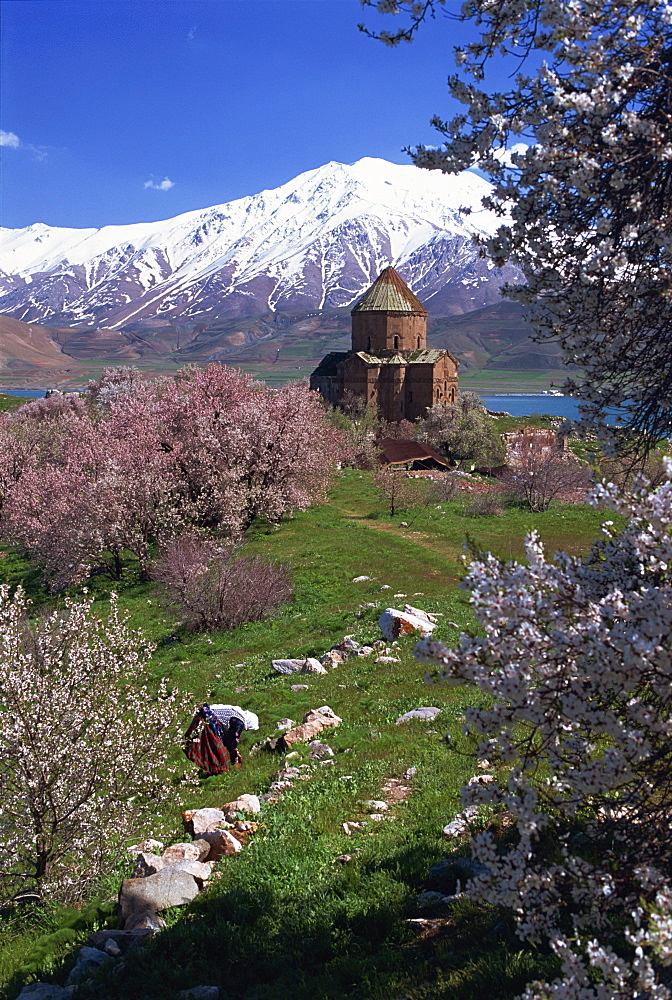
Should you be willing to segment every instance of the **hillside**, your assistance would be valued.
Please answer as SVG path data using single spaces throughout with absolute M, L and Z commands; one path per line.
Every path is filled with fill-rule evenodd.
M 204 364 L 214 360 L 238 366 L 274 383 L 308 376 L 327 352 L 350 348 L 350 315 L 348 309 L 293 313 L 279 312 L 240 318 L 220 318 L 197 324 L 178 319 L 152 327 L 148 324 L 116 329 L 90 327 L 48 327 L 27 323 L 8 317 L 0 317 L 0 346 L 5 359 L 0 382 L 7 387 L 76 386 L 99 373 L 105 365 L 133 365 L 152 376 L 187 363 Z M 486 373 L 550 373 L 557 378 L 563 362 L 555 345 L 534 345 L 519 305 L 503 300 L 468 313 L 449 317 L 429 316 L 428 346 L 448 348 L 458 359 L 462 376 Z
M 153 679 L 164 675 L 199 701 L 232 701 L 259 714 L 261 732 L 243 736 L 244 766 L 239 772 L 200 780 L 196 788 L 179 788 L 170 813 L 156 817 L 156 828 L 129 831 L 129 845 L 150 834 L 182 840 L 181 809 L 220 805 L 244 792 L 264 794 L 286 759 L 266 751 L 250 754 L 253 741 L 277 734 L 280 719 L 300 720 L 308 709 L 328 704 L 344 721 L 325 738 L 335 755 L 325 764 L 309 756 L 310 748 L 300 744 L 290 761 L 311 778 L 286 788 L 277 802 L 264 804 L 257 833 L 239 855 L 222 862 L 207 891 L 189 906 L 166 912 L 168 928 L 148 945 L 130 952 L 83 995 L 82 1000 L 178 1000 L 178 990 L 211 983 L 232 1000 L 282 1000 L 289 992 L 297 1000 L 399 1000 L 481 1000 L 482 996 L 515 997 L 529 978 L 553 970 L 544 951 L 522 946 L 501 913 L 462 906 L 456 920 L 419 902 L 431 866 L 448 854 L 468 855 L 468 845 L 443 841 L 440 831 L 459 808 L 459 786 L 472 775 L 473 762 L 450 751 L 442 737 L 449 731 L 458 741 L 464 710 L 475 698 L 464 688 L 425 686 L 422 666 L 411 655 L 413 640 L 401 642 L 388 663 L 355 656 L 324 675 L 301 675 L 305 689 L 291 690 L 298 678 L 280 676 L 269 669 L 272 657 L 320 655 L 348 634 L 361 644 L 380 638 L 377 623 L 382 609 L 408 602 L 440 615 L 436 636 L 451 641 L 474 623 L 466 595 L 458 587 L 465 534 L 505 558 L 521 556 L 524 531 L 535 526 L 550 550 L 584 551 L 598 532 L 604 513 L 580 506 L 558 506 L 553 514 L 531 515 L 511 508 L 490 517 L 471 512 L 469 496 L 413 513 L 387 517 L 367 473 L 341 472 L 327 503 L 287 520 L 278 528 L 260 525 L 250 536 L 248 551 L 290 563 L 297 591 L 293 603 L 267 621 L 204 636 L 186 634 L 158 601 L 155 589 L 131 573 L 120 585 L 121 606 L 158 647 L 150 665 Z M 103 901 L 113 896 L 130 866 L 113 873 L 102 891 L 103 904 L 80 911 L 53 911 L 47 929 L 6 920 L 0 953 L 0 980 L 10 981 L 2 1000 L 14 1000 L 26 978 L 63 980 L 91 929 L 116 926 L 115 909 Z M 38 608 L 49 602 L 22 560 L 13 555 L 0 561 L 1 582 L 26 581 Z M 374 822 L 361 801 L 387 799 L 392 778 L 403 779 L 411 794 L 386 810 L 394 819 Z M 441 708 L 436 721 L 396 724 L 397 717 L 419 705 Z M 90 581 L 99 613 L 107 613 L 110 583 L 99 577 Z M 346 834 L 343 822 L 362 824 Z

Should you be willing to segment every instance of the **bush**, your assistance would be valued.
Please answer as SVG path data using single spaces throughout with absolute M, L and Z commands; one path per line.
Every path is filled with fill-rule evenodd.
M 165 548 L 161 558 L 154 564 L 152 576 L 161 586 L 170 605 L 178 607 L 184 616 L 184 624 L 192 631 L 229 630 L 248 622 L 260 620 L 280 604 L 287 603 L 293 595 L 293 588 L 288 568 L 259 556 L 251 557 L 237 556 L 237 547 L 190 535 L 184 535 L 175 539 Z
M 501 514 L 503 509 L 502 498 L 501 494 L 491 493 L 477 495 L 465 508 L 465 513 L 469 516 L 493 516 Z

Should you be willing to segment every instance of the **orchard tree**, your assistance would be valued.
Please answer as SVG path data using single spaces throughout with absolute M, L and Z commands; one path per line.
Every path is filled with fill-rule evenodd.
M 672 961 L 672 846 L 669 836 L 672 795 L 672 481 L 652 493 L 642 488 L 625 498 L 617 487 L 598 487 L 595 498 L 630 520 L 620 533 L 606 520 L 603 537 L 586 559 L 557 554 L 549 561 L 534 531 L 527 538 L 527 565 L 503 561 L 487 553 L 472 563 L 466 581 L 480 625 L 479 637 L 463 636 L 454 650 L 430 638 L 419 643 L 415 655 L 438 668 L 439 681 L 472 684 L 487 696 L 487 707 L 466 709 L 464 734 L 474 740 L 475 754 L 495 776 L 491 784 L 471 783 L 461 792 L 467 818 L 480 809 L 509 812 L 515 819 L 518 836 L 503 853 L 490 832 L 473 830 L 472 852 L 488 869 L 467 887 L 470 897 L 511 909 L 521 938 L 534 942 L 548 942 L 562 964 L 563 978 L 550 984 L 530 984 L 524 995 L 527 1000 L 625 1000 L 670 997 L 659 970 Z
M 459 393 L 456 403 L 445 405 L 434 405 L 420 422 L 415 436 L 450 457 L 457 459 L 463 463 L 472 459 L 476 465 L 491 468 L 501 465 L 505 460 L 505 450 L 501 437 L 494 428 L 492 419 L 488 414 L 482 400 L 473 392 Z
M 512 260 L 522 268 L 526 284 L 505 289 L 505 294 L 525 305 L 538 338 L 560 341 L 567 361 L 582 368 L 582 377 L 566 381 L 567 389 L 580 400 L 585 417 L 601 422 L 603 441 L 617 447 L 633 442 L 643 449 L 672 430 L 672 353 L 669 349 L 672 307 L 672 6 L 665 0 L 466 0 L 459 14 L 448 13 L 445 0 L 409 2 L 363 0 L 364 4 L 404 18 L 399 29 L 378 35 L 390 45 L 411 39 L 423 23 L 440 12 L 475 25 L 475 41 L 455 53 L 457 72 L 449 78 L 450 94 L 466 108 L 449 122 L 437 117 L 432 121 L 445 140 L 439 148 L 418 145 L 412 153 L 416 165 L 451 172 L 477 166 L 495 185 L 487 204 L 503 217 L 498 234 L 483 242 L 483 252 L 500 265 Z M 517 73 L 506 91 L 485 87 L 490 63 L 504 54 Z M 621 414 L 628 429 L 603 424 L 605 413 L 611 407 Z
M 125 838 L 155 832 L 156 810 L 170 793 L 174 769 L 167 760 L 171 747 L 176 746 L 186 707 L 162 681 L 157 692 L 146 687 L 142 676 L 153 648 L 138 634 L 129 629 L 113 601 L 109 616 L 104 621 L 94 615 L 90 599 L 77 603 L 66 600 L 63 608 L 32 624 L 28 617 L 29 606 L 21 589 L 11 598 L 7 586 L 0 587 L 0 716 L 0 792 L 4 874 L 21 876 L 43 894 L 70 901 L 121 857 Z

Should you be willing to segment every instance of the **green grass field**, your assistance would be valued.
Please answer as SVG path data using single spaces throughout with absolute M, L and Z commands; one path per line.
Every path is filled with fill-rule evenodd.
M 158 646 L 149 667 L 153 681 L 163 675 L 193 694 L 194 706 L 204 700 L 238 703 L 260 715 L 260 737 L 274 734 L 283 716 L 299 721 L 308 709 L 328 704 L 344 721 L 324 736 L 334 751 L 333 765 L 312 765 L 312 779 L 296 785 L 279 803 L 263 807 L 260 832 L 238 857 L 225 861 L 208 889 L 189 907 L 168 912 L 169 929 L 124 959 L 123 968 L 104 973 L 81 997 L 123 1000 L 175 1000 L 178 990 L 199 984 L 219 985 L 222 996 L 236 1000 L 340 1000 L 513 998 L 529 979 L 552 970 L 547 954 L 520 946 L 506 914 L 465 905 L 433 935 L 421 934 L 405 921 L 418 915 L 415 901 L 431 865 L 451 852 L 440 831 L 459 808 L 459 786 L 473 774 L 473 762 L 449 749 L 443 738 L 448 731 L 459 741 L 462 712 L 476 697 L 469 689 L 428 686 L 406 640 L 395 650 L 399 663 L 375 663 L 373 657 L 349 660 L 324 676 L 281 677 L 269 668 L 272 657 L 320 655 L 347 633 L 362 642 L 380 638 L 377 620 L 383 608 L 410 603 L 440 615 L 436 636 L 450 643 L 476 623 L 465 592 L 459 589 L 466 539 L 507 559 L 521 557 L 524 531 L 535 527 L 550 550 L 585 551 L 598 533 L 604 514 L 584 506 L 559 505 L 537 516 L 512 508 L 492 517 L 469 515 L 469 500 L 455 500 L 389 518 L 367 472 L 340 472 L 327 503 L 287 519 L 278 526 L 259 525 L 250 532 L 247 550 L 290 563 L 295 579 L 295 600 L 272 618 L 225 634 L 186 635 L 162 606 L 151 584 L 140 583 L 131 569 L 119 589 L 121 605 Z M 113 904 L 97 908 L 92 901 L 82 913 L 55 909 L 31 918 L 6 909 L 0 945 L 0 981 L 5 982 L 3 1000 L 14 1000 L 24 982 L 48 977 L 62 983 L 88 931 L 103 924 L 116 927 Z M 251 734 L 242 737 L 246 761 L 240 772 L 203 779 L 196 791 L 178 793 L 172 809 L 157 818 L 155 829 L 128 830 L 129 841 L 156 834 L 172 842 L 182 839 L 181 809 L 221 804 L 244 792 L 263 793 L 284 759 L 262 750 L 250 756 Z M 341 823 L 366 819 L 358 800 L 379 797 L 385 778 L 402 776 L 408 767 L 417 767 L 411 798 L 393 810 L 396 820 L 368 824 L 348 838 Z M 37 607 L 60 601 L 43 593 L 37 573 L 11 554 L 0 561 L 0 582 L 24 582 Z M 442 713 L 434 723 L 394 724 L 399 715 L 422 704 L 438 706 Z M 111 585 L 99 577 L 90 584 L 100 613 L 105 615 Z M 99 893 L 100 902 L 111 897 L 127 872 L 115 872 Z M 301 745 L 293 763 L 307 763 L 307 749 Z M 289 690 L 298 681 L 308 684 L 306 692 Z M 372 579 L 353 584 L 359 574 Z

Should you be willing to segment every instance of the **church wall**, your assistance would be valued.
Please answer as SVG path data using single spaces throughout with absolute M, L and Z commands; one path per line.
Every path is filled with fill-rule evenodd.
M 417 314 L 375 312 L 366 311 L 352 314 L 352 350 L 375 354 L 381 352 L 408 351 L 426 348 L 426 316 Z

